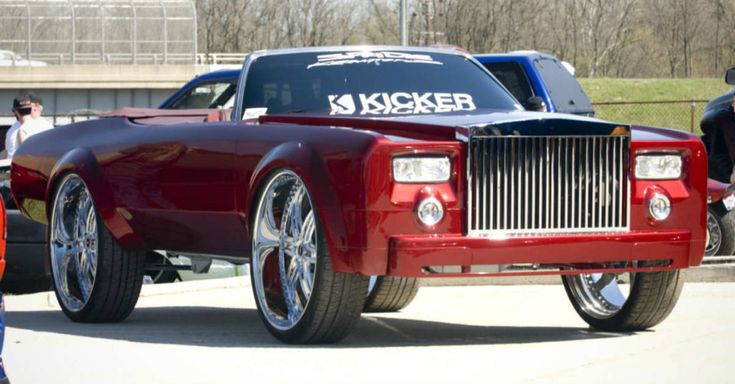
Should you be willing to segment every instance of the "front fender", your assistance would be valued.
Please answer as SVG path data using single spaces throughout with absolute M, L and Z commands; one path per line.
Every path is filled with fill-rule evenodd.
M 334 182 L 321 156 L 307 144 L 302 142 L 288 142 L 279 145 L 272 149 L 262 158 L 253 172 L 249 182 L 247 195 L 244 208 L 248 218 L 248 234 L 252 223 L 250 218 L 254 217 L 257 202 L 265 182 L 270 175 L 276 170 L 286 168 L 291 170 L 301 177 L 309 192 L 322 226 L 333 269 L 339 272 L 356 272 L 349 253 L 350 243 L 345 219 L 339 198 L 335 192 Z M 248 255 L 252 250 L 248 249 Z
M 140 248 L 142 244 L 126 220 L 117 209 L 110 186 L 107 182 L 93 153 L 87 148 L 76 148 L 61 156 L 50 172 L 46 192 L 46 217 L 50 221 L 52 205 L 58 185 L 62 181 L 64 176 L 70 173 L 74 173 L 81 177 L 90 192 L 94 205 L 104 224 L 121 246 L 128 248 Z

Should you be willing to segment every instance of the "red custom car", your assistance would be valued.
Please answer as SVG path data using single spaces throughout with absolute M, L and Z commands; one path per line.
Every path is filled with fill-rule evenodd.
M 649 328 L 661 322 L 675 306 L 682 284 L 679 269 L 700 264 L 705 244 L 706 188 L 706 153 L 698 138 L 679 131 L 623 126 L 583 117 L 525 112 L 491 74 L 469 56 L 453 51 L 391 47 L 343 47 L 256 52 L 246 57 L 230 122 L 221 111 L 123 111 L 96 121 L 78 123 L 31 137 L 17 152 L 12 163 L 12 191 L 23 212 L 35 220 L 49 223 L 50 258 L 56 295 L 66 316 L 78 322 L 123 320 L 133 309 L 141 286 L 145 250 L 158 249 L 249 263 L 258 310 L 269 332 L 283 341 L 301 343 L 336 341 L 347 334 L 363 311 L 369 276 L 382 276 L 396 286 L 418 277 L 475 276 L 515 273 L 561 274 L 571 303 L 583 319 L 599 330 L 625 331 Z M 401 300 L 401 288 L 382 293 Z

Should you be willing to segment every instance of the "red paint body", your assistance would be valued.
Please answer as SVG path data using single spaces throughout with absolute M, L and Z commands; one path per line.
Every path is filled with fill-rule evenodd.
M 679 152 L 685 161 L 681 180 L 653 181 L 630 180 L 630 232 L 525 236 L 500 239 L 467 237 L 466 142 L 455 138 L 470 124 L 508 119 L 542 119 L 549 115 L 518 112 L 468 116 L 366 119 L 323 116 L 264 116 L 258 121 L 211 122 L 157 125 L 137 124 L 136 119 L 160 124 L 177 121 L 176 111 L 156 116 L 154 111 L 130 117 L 113 117 L 66 126 L 31 137 L 16 153 L 12 167 L 12 189 L 19 206 L 28 217 L 46 222 L 49 210 L 45 203 L 53 194 L 55 184 L 66 171 L 81 174 L 106 225 L 123 247 L 142 250 L 157 249 L 215 255 L 237 262 L 246 262 L 250 254 L 250 215 L 262 181 L 272 170 L 287 167 L 299 174 L 308 187 L 324 230 L 334 270 L 372 275 L 424 276 L 424 266 L 462 266 L 462 275 L 487 275 L 472 271 L 472 265 L 528 263 L 578 267 L 591 272 L 605 263 L 652 259 L 671 259 L 672 264 L 657 269 L 683 268 L 700 264 L 705 244 L 707 181 L 706 155 L 700 139 L 682 132 L 633 126 L 631 156 L 643 152 Z M 391 163 L 393 156 L 418 153 L 443 154 L 452 158 L 452 176 L 448 182 L 436 184 L 399 184 L 392 180 Z M 651 223 L 644 200 L 647 188 L 663 188 L 672 200 L 672 215 L 662 223 Z M 418 196 L 437 196 L 444 204 L 446 216 L 435 226 L 427 229 L 417 221 L 415 209 Z M 187 121 L 218 120 L 210 113 L 201 111 L 199 120 L 188 115 Z M 637 270 L 629 265 L 618 270 Z

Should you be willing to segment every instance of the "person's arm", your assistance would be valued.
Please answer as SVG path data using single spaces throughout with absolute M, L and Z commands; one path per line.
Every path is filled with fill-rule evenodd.
M 17 132 L 17 139 L 18 137 L 17 144 L 18 142 L 17 146 L 20 146 L 28 136 L 25 130 L 24 130 L 22 126 Z

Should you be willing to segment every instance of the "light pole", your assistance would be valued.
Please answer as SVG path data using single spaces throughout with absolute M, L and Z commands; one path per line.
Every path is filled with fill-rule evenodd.
M 407 16 L 407 0 L 400 0 L 399 22 L 400 36 L 400 44 L 403 46 L 408 46 L 408 39 Z

